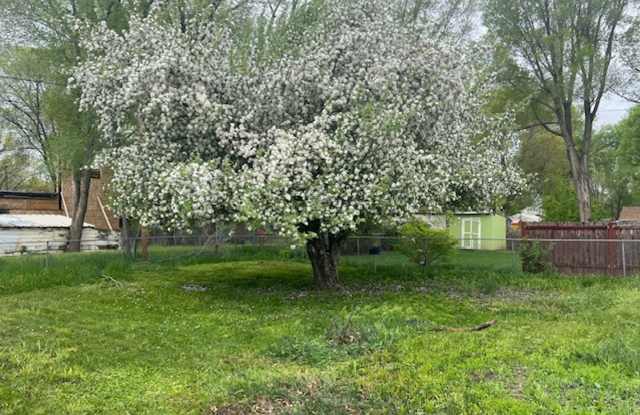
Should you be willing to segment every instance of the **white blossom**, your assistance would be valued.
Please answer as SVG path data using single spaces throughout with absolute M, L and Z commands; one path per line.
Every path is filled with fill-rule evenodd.
M 100 159 L 113 169 L 112 205 L 119 214 L 139 218 L 143 223 L 175 228 L 222 220 L 259 221 L 300 242 L 319 233 L 340 234 L 354 230 L 365 221 L 401 221 L 421 210 L 442 211 L 452 206 L 489 207 L 498 197 L 508 197 L 522 185 L 522 178 L 514 163 L 516 138 L 509 132 L 508 117 L 491 117 L 483 113 L 492 78 L 478 69 L 476 62 L 483 52 L 472 47 L 433 42 L 417 27 L 402 27 L 384 12 L 384 1 L 334 1 L 329 2 L 320 24 L 306 32 L 298 49 L 267 61 L 251 57 L 241 65 L 233 59 L 239 47 L 226 32 L 212 27 L 192 26 L 186 31 L 164 26 L 154 18 L 131 20 L 129 30 L 121 35 L 101 27 L 87 44 L 91 57 L 76 71 L 75 81 L 82 89 L 82 106 L 94 108 L 100 119 L 100 128 L 113 146 Z

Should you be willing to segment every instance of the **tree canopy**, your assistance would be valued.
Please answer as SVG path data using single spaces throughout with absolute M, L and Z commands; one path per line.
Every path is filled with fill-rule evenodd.
M 156 18 L 133 19 L 124 35 L 103 27 L 85 44 L 91 56 L 76 72 L 75 81 L 83 90 L 82 105 L 97 110 L 101 130 L 112 146 L 102 159 L 114 170 L 114 205 L 120 214 L 139 218 L 144 224 L 183 227 L 198 221 L 240 220 L 261 222 L 313 249 L 316 242 L 326 243 L 316 251 L 326 251 L 365 221 L 402 220 L 422 209 L 434 211 L 457 205 L 490 207 L 496 199 L 514 194 L 523 181 L 515 164 L 515 138 L 509 127 L 510 117 L 486 115 L 482 110 L 492 83 L 492 75 L 482 71 L 475 63 L 484 59 L 474 48 L 429 39 L 427 32 L 408 26 L 389 16 L 382 1 L 329 2 L 315 10 L 321 18 L 297 37 L 297 47 L 263 60 L 272 44 L 252 42 L 250 51 L 226 31 L 194 18 L 187 27 L 161 24 Z M 240 50 L 246 58 L 237 61 Z

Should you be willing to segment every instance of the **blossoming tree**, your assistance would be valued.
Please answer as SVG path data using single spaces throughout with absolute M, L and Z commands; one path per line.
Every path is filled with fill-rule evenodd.
M 102 132 L 112 140 L 112 148 L 102 158 L 113 170 L 113 208 L 122 215 L 139 218 L 143 224 L 178 228 L 211 221 L 260 221 L 306 247 L 318 287 L 335 287 L 338 283 L 337 265 L 340 243 L 363 222 L 403 221 L 422 209 L 438 212 L 463 203 L 469 207 L 490 206 L 497 198 L 511 195 L 523 181 L 514 163 L 515 142 L 505 120 L 487 117 L 482 110 L 491 82 L 474 64 L 482 54 L 468 47 L 432 43 L 417 27 L 404 27 L 386 14 L 383 2 L 367 1 L 342 2 L 329 0 L 318 23 L 300 35 L 296 46 L 283 55 L 257 53 L 257 44 L 241 60 L 237 42 L 225 31 L 193 25 L 186 31 L 163 26 L 153 19 L 131 21 L 129 31 L 122 35 L 104 29 L 94 34 L 88 46 L 93 56 L 77 70 L 76 81 L 83 91 L 83 105 L 94 107 L 99 114 Z

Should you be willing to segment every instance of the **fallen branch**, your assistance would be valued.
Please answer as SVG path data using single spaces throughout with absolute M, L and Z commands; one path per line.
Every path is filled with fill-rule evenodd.
M 475 332 L 484 330 L 493 326 L 497 323 L 497 320 L 492 320 L 487 322 L 480 324 L 476 326 L 465 328 L 455 328 L 443 326 L 440 326 L 433 328 L 433 331 L 459 332 Z

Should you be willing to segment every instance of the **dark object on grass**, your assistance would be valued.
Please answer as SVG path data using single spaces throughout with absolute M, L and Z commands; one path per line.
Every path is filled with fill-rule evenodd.
M 369 248 L 369 254 L 372 255 L 380 255 L 381 252 L 381 248 L 379 246 L 376 246 Z
M 493 326 L 497 323 L 496 319 L 483 323 L 479 325 L 468 328 L 454 328 L 443 326 L 436 327 L 432 330 L 434 331 L 458 332 L 473 332 L 480 331 L 484 330 Z

